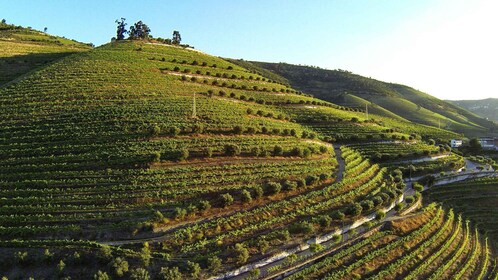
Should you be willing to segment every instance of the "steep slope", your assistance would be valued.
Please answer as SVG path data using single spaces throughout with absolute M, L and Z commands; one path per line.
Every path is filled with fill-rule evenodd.
M 345 93 L 356 96 L 378 105 L 403 118 L 422 124 L 443 127 L 456 132 L 474 135 L 488 133 L 490 129 L 496 129 L 493 124 L 463 109 L 403 85 L 391 84 L 353 74 L 347 71 L 339 70 L 327 70 L 318 68 L 280 63 L 251 62 L 255 65 L 279 75 L 290 81 L 292 86 L 305 92 L 313 94 L 315 97 L 341 105 L 345 105 L 343 95 Z
M 54 36 L 38 31 L 4 23 L 0 23 L 0 86 L 28 72 L 68 55 L 79 52 L 91 49 L 90 45 L 59 37 Z
M 487 98 L 489 99 L 477 100 L 447 100 L 447 102 L 452 103 L 456 105 L 466 109 L 478 115 L 491 121 L 498 122 L 498 98 Z

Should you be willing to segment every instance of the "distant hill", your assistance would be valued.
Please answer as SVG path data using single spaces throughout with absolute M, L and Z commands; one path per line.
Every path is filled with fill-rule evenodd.
M 456 101 L 448 100 L 446 101 L 456 105 L 464 108 L 482 117 L 492 121 L 498 122 L 498 98 L 487 98 L 489 99 L 477 100 L 458 100 Z
M 284 63 L 249 62 L 243 60 L 244 66 L 250 63 L 265 70 L 281 76 L 288 81 L 294 87 L 304 92 L 312 94 L 316 97 L 343 106 L 356 106 L 363 110 L 365 109 L 365 101 L 370 102 L 370 109 L 377 113 L 391 118 L 395 115 L 399 118 L 406 119 L 417 123 L 449 129 L 458 133 L 464 133 L 468 136 L 485 134 L 496 129 L 496 125 L 482 118 L 475 114 L 457 106 L 429 95 L 407 86 L 384 82 L 354 74 L 348 71 L 340 70 L 328 70 L 314 67 L 293 65 Z M 230 61 L 237 63 L 236 59 Z
M 91 44 L 86 44 L 61 37 L 56 36 L 52 36 L 46 33 L 29 28 L 4 23 L 0 23 L 0 57 L 0 86 L 34 69 L 45 65 L 65 56 L 75 53 L 88 50 L 92 48 Z

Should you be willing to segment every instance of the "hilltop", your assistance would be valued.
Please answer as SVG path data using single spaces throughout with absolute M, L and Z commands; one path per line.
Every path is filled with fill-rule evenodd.
M 294 87 L 305 92 L 309 93 L 318 98 L 340 105 L 364 109 L 367 102 L 372 112 L 392 118 L 401 118 L 422 124 L 445 128 L 458 133 L 464 133 L 469 136 L 484 134 L 495 131 L 496 125 L 468 111 L 448 102 L 436 98 L 407 86 L 383 82 L 373 79 L 360 76 L 344 70 L 330 70 L 306 66 L 301 66 L 283 63 L 247 62 L 249 61 L 229 60 L 235 63 L 252 64 L 254 68 L 258 67 L 267 71 L 271 71 L 273 75 L 280 75 Z
M 498 122 L 498 98 L 487 98 L 489 99 L 477 100 L 447 100 L 447 102 L 452 103 L 456 105 L 466 109 L 478 115 L 491 121 Z
M 0 57 L 0 86 L 34 69 L 39 68 L 65 56 L 79 52 L 86 51 L 92 48 L 91 44 L 86 44 L 56 36 L 32 29 L 5 23 L 0 23 Z

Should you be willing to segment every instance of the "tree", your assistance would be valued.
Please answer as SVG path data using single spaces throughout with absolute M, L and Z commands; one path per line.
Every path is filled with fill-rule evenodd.
M 187 261 L 187 270 L 192 278 L 197 278 L 199 275 L 201 271 L 200 265 L 199 264 L 195 262 Z
M 252 197 L 250 192 L 249 191 L 244 189 L 244 190 L 241 191 L 241 198 L 242 202 L 246 203 L 250 203 L 252 201 Z
M 221 194 L 220 197 L 222 207 L 226 207 L 232 204 L 234 200 L 232 196 L 228 193 L 223 193 L 225 194 Z
M 95 275 L 94 273 L 93 280 L 110 280 L 110 278 L 106 272 L 103 272 L 99 270 Z
M 129 32 L 126 29 L 127 22 L 126 24 L 125 22 L 126 18 L 121 18 L 121 20 L 116 20 L 115 22 L 117 25 L 117 34 L 116 39 L 119 40 L 124 40 L 125 34 Z
M 232 144 L 228 144 L 224 146 L 225 155 L 229 156 L 233 156 L 238 155 L 241 153 L 241 150 L 239 146 Z
M 44 27 L 44 31 L 42 32 L 46 33 L 48 29 L 47 27 Z
M 235 243 L 234 249 L 235 259 L 237 263 L 238 264 L 240 265 L 246 263 L 249 258 L 249 252 L 247 248 L 242 244 L 241 243 L 237 243 L 236 245 Z
M 181 37 L 180 32 L 175 30 L 176 31 L 173 31 L 172 43 L 176 45 L 180 44 L 181 40 Z
M 2 19 L 1 23 L 4 24 L 6 24 L 6 19 Z
M 220 271 L 222 264 L 221 259 L 216 256 L 212 256 L 214 257 L 208 258 L 207 263 L 209 271 L 213 273 L 218 273 L 216 272 Z
M 151 31 L 149 27 L 144 23 L 141 21 L 139 21 L 132 26 L 131 26 L 129 31 L 130 39 L 145 39 L 149 38 L 150 31 Z
M 166 267 L 162 267 L 159 274 L 159 279 L 164 280 L 182 280 L 183 278 L 183 276 L 178 267 L 174 267 L 170 268 Z
M 135 280 L 149 280 L 150 278 L 148 271 L 143 268 L 138 268 L 131 270 L 130 279 Z
M 121 277 L 127 272 L 128 272 L 129 266 L 127 261 L 126 260 L 119 257 L 115 259 L 109 264 L 109 265 L 116 275 L 116 276 Z
M 257 241 L 256 246 L 260 252 L 263 256 L 270 247 L 269 242 L 265 239 L 260 237 Z
M 151 253 L 148 242 L 144 242 L 143 247 L 140 253 L 140 258 L 144 266 L 147 267 L 150 265 Z

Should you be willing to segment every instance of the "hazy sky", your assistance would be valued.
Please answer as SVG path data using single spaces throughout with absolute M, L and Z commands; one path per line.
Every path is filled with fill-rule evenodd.
M 355 73 L 385 81 L 405 84 L 443 99 L 480 99 L 490 97 L 498 98 L 498 90 L 494 84 L 497 75 L 498 55 L 498 1 L 494 0 L 362 0 L 286 0 L 190 0 L 120 1 L 100 0 L 62 1 L 48 0 L 44 1 L 0 0 L 0 17 L 5 18 L 7 22 L 40 29 L 47 27 L 49 33 L 99 45 L 108 42 L 115 34 L 115 19 L 125 17 L 129 24 L 141 20 L 148 24 L 154 37 L 171 37 L 172 30 L 180 30 L 184 42 L 210 54 L 226 57 L 265 61 L 312 65 L 330 69 L 345 69 Z

